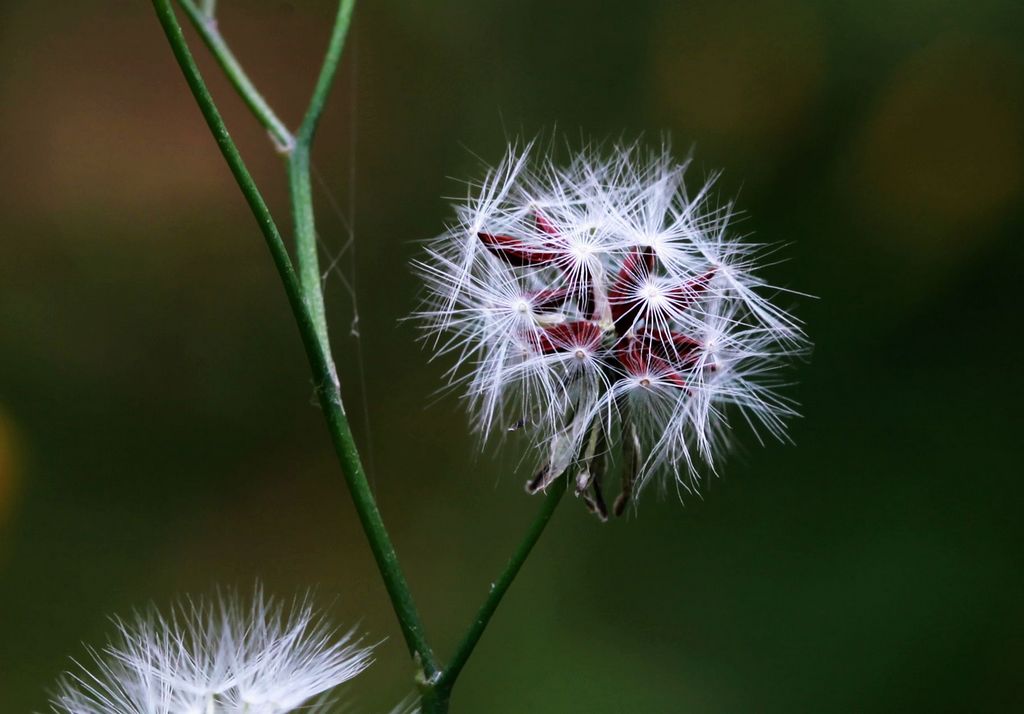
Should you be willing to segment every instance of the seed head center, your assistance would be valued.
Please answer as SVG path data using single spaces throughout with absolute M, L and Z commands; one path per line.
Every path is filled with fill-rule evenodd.
M 640 297 L 645 300 L 652 303 L 660 301 L 663 296 L 663 292 L 660 286 L 652 282 L 648 282 L 643 286 L 639 292 Z
M 574 240 L 571 244 L 571 251 L 575 259 L 580 262 L 584 262 L 590 258 L 595 254 L 595 248 L 591 243 L 580 240 Z

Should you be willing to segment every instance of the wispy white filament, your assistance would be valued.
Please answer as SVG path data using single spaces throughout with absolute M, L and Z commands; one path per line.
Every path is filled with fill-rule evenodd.
M 420 313 L 436 353 L 455 355 L 449 381 L 462 387 L 471 405 L 476 429 L 487 439 L 517 430 L 530 437 L 550 480 L 577 463 L 584 484 L 595 461 L 625 442 L 635 453 L 637 488 L 658 474 L 668 475 L 683 489 L 692 490 L 725 447 L 737 417 L 757 432 L 784 439 L 786 419 L 796 414 L 792 403 L 778 394 L 780 366 L 807 346 L 800 322 L 774 301 L 785 291 L 771 286 L 756 274 L 766 247 L 739 239 L 729 228 L 734 215 L 731 205 L 717 206 L 711 199 L 714 176 L 693 193 L 683 183 L 687 164 L 674 162 L 667 146 L 650 153 L 635 145 L 614 145 L 609 151 L 583 150 L 563 167 L 534 145 L 511 147 L 505 159 L 455 207 L 457 221 L 428 245 L 426 257 L 415 265 L 426 284 L 427 299 Z
M 286 607 L 257 591 L 250 605 L 243 605 L 237 597 L 224 596 L 212 601 L 183 601 L 167 617 L 154 610 L 117 622 L 116 638 L 102 651 L 90 651 L 93 663 L 63 677 L 51 705 L 56 714 L 285 714 L 313 704 L 336 686 L 356 676 L 371 663 L 371 649 L 360 645 L 351 632 L 339 636 L 315 610 L 307 599 L 298 600 Z

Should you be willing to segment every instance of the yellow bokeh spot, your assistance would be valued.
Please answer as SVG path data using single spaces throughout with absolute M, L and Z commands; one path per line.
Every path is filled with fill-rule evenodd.
M 984 227 L 1021 192 L 1024 151 L 1022 103 L 1019 89 L 1022 78 L 1021 60 L 999 50 L 985 39 L 942 39 L 908 60 L 894 75 L 878 100 L 852 152 L 853 180 L 845 183 L 852 209 L 870 221 L 885 227 L 884 235 L 897 238 L 897 247 L 918 252 L 923 241 L 935 258 L 985 235 Z
M 752 154 L 779 148 L 803 126 L 814 98 L 818 95 L 823 78 L 824 44 L 821 22 L 809 5 L 800 2 L 773 0 L 745 0 L 735 3 L 675 3 L 658 24 L 661 29 L 654 39 L 654 102 L 665 112 L 672 125 L 686 131 L 693 139 L 721 140 Z

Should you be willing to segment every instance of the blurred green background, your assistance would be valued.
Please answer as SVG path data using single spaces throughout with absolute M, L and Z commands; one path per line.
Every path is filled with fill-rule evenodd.
M 695 146 L 694 179 L 722 167 L 722 195 L 739 194 L 743 231 L 789 245 L 773 279 L 819 297 L 797 305 L 817 348 L 796 374 L 804 417 L 792 426 L 796 447 L 748 443 L 695 500 L 645 498 L 637 517 L 601 526 L 569 497 L 488 631 L 455 692 L 454 712 L 923 712 L 1024 710 L 1024 593 L 1021 456 L 1024 104 L 1024 8 L 1018 0 L 699 0 L 596 3 L 591 0 L 365 0 L 357 9 L 352 42 L 318 142 L 320 228 L 329 257 L 346 247 L 344 217 L 355 222 L 356 242 L 326 283 L 344 387 L 381 504 L 437 649 L 447 654 L 539 503 L 524 494 L 514 453 L 477 453 L 455 396 L 431 404 L 445 365 L 430 363 L 407 322 L 418 290 L 407 263 L 451 213 L 443 197 L 464 192 L 450 177 L 478 177 L 478 158 L 498 160 L 508 138 L 556 128 L 569 137 L 672 136 L 680 154 Z M 410 691 L 411 666 L 332 456 L 294 326 L 261 239 L 200 118 L 146 1 L 48 3 L 6 1 L 0 13 L 0 712 L 41 711 L 56 674 L 109 631 L 108 615 L 224 584 L 246 587 L 259 577 L 276 593 L 314 586 L 333 617 L 384 639 L 376 666 L 351 687 L 356 711 L 383 712 Z M 330 1 L 221 0 L 221 27 L 275 108 L 294 125 L 309 93 L 333 13 Z M 288 225 L 280 159 L 196 42 L 195 48 L 232 130 L 283 224 Z M 348 334 L 354 311 L 343 282 L 355 263 L 360 339 Z

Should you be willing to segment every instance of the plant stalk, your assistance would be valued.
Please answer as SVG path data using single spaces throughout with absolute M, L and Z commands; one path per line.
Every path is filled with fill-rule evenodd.
M 298 270 L 297 274 L 274 219 L 245 165 L 194 62 L 169 0 L 153 0 L 154 7 L 188 84 L 213 135 L 262 232 L 282 282 L 316 382 L 316 391 L 342 471 L 410 652 L 420 668 L 421 714 L 448 714 L 452 688 L 499 605 L 550 520 L 567 487 L 567 477 L 556 478 L 524 538 L 497 579 L 446 668 L 442 670 L 427 641 L 417 609 L 366 478 L 343 405 L 336 369 L 330 350 L 319 265 L 310 175 L 310 148 L 342 54 L 355 0 L 341 0 L 327 51 L 308 108 L 298 131 L 293 135 L 259 94 L 217 29 L 212 0 L 205 0 L 202 10 L 191 0 L 177 0 L 256 119 L 267 129 L 278 148 L 288 154 L 287 167 L 294 224 Z
M 203 8 L 198 7 L 193 0 L 178 0 L 179 4 L 233 86 L 254 115 L 266 129 L 280 151 L 290 152 L 295 143 L 295 139 L 285 125 L 277 116 L 253 84 L 221 34 L 214 14 L 215 4 L 209 1 L 205 2 Z
M 283 285 L 316 383 L 316 392 L 327 422 L 329 432 L 356 510 L 397 617 L 410 654 L 417 660 L 428 682 L 437 675 L 438 666 L 427 640 L 407 583 L 363 470 L 356 445 L 345 413 L 333 363 L 329 358 L 311 310 L 273 217 L 234 143 L 191 55 L 169 0 L 152 0 L 159 20 L 188 85 L 229 168 L 259 226 Z
M 550 486 L 540 509 L 531 525 L 499 576 L 492 584 L 487 597 L 477 613 L 435 686 L 436 691 L 448 697 L 458 677 L 475 648 L 501 601 L 544 531 L 566 491 L 569 478 L 564 475 L 556 479 Z
M 308 143 L 299 141 L 295 144 L 288 158 L 287 167 L 289 190 L 292 209 L 298 271 L 301 288 L 317 330 L 318 337 L 333 371 L 334 363 L 331 354 L 319 263 L 317 238 L 312 200 L 312 186 L 310 168 L 310 153 Z M 337 384 L 338 380 L 335 372 L 331 380 Z
M 334 370 L 334 363 L 331 354 L 318 253 L 318 245 L 313 204 L 310 155 L 313 140 L 339 65 L 351 21 L 355 0 L 340 0 L 327 50 L 306 112 L 298 130 L 288 159 L 288 177 L 293 216 L 299 278 L 325 353 Z M 336 371 L 332 378 L 338 382 Z

